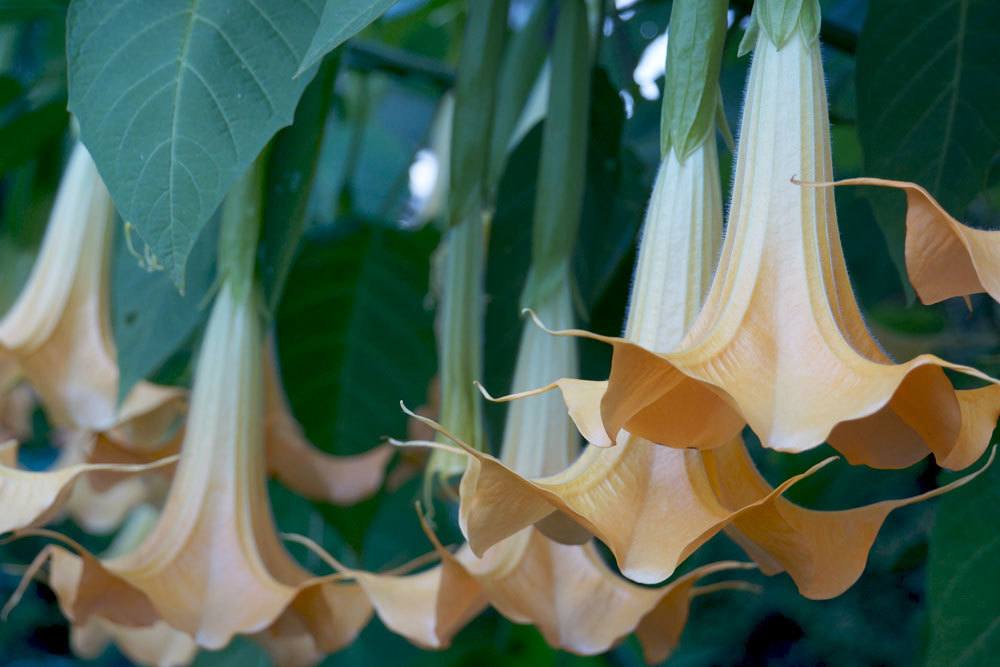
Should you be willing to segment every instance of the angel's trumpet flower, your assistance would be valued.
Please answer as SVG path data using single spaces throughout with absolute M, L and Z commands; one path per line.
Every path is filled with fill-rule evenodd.
M 682 342 L 661 353 L 626 340 L 576 332 L 612 343 L 615 349 L 609 383 L 601 404 L 602 427 L 588 432 L 590 441 L 609 445 L 621 429 L 667 446 L 709 448 L 727 444 L 747 422 L 767 448 L 799 453 L 827 441 L 854 463 L 901 469 L 932 453 L 942 466 L 957 467 L 976 459 L 984 450 L 1000 409 L 1000 389 L 994 380 L 975 370 L 924 354 L 902 364 L 893 364 L 867 330 L 851 289 L 840 243 L 832 193 L 824 189 L 803 187 L 792 180 L 829 181 L 832 173 L 825 87 L 815 17 L 804 9 L 802 18 L 780 42 L 761 18 L 747 87 L 729 225 L 717 272 L 703 310 Z M 943 369 L 951 369 L 990 383 L 983 389 L 956 392 Z
M 21 371 L 40 396 L 56 425 L 95 432 L 108 430 L 121 421 L 116 407 L 119 376 L 110 328 L 108 285 L 110 242 L 114 212 L 111 199 L 86 148 L 79 142 L 73 150 L 59 189 L 38 257 L 18 299 L 0 322 L 0 349 L 15 359 Z M 152 411 L 179 398 L 178 392 L 141 383 L 127 396 L 126 405 L 136 401 Z
M 133 627 L 114 623 L 98 616 L 92 616 L 86 624 L 72 624 L 70 638 L 73 651 L 78 657 L 85 659 L 96 659 L 112 642 L 135 664 L 159 667 L 176 667 L 189 664 L 197 653 L 197 645 L 189 636 L 158 620 L 148 627 Z M 150 505 L 140 505 L 134 508 L 104 555 L 109 558 L 129 551 L 138 546 L 155 524 L 159 513 Z
M 263 387 L 260 325 L 253 290 L 226 279 L 217 298 L 205 334 L 192 391 L 191 407 L 177 470 L 162 513 L 153 530 L 135 549 L 110 559 L 98 559 L 80 549 L 76 555 L 59 546 L 50 545 L 35 563 L 52 560 L 50 582 L 68 616 L 81 625 L 95 616 L 126 627 L 148 627 L 160 620 L 192 637 L 200 647 L 221 648 L 236 634 L 252 634 L 271 628 L 298 636 L 310 635 L 319 650 L 333 651 L 351 642 L 370 617 L 371 606 L 357 585 L 314 578 L 297 565 L 278 540 L 268 504 L 262 431 Z
M 421 645 L 435 648 L 447 645 L 453 635 L 488 603 L 514 622 L 534 624 L 551 645 L 578 654 L 590 655 L 604 652 L 635 630 L 650 661 L 665 659 L 678 640 L 687 618 L 688 602 L 699 579 L 722 570 L 749 567 L 746 563 L 723 562 L 697 569 L 663 588 L 646 588 L 630 583 L 613 572 L 603 561 L 593 544 L 561 545 L 529 526 L 492 547 L 480 559 L 466 546 L 451 554 L 429 533 L 442 563 L 430 570 L 409 576 L 352 571 L 388 627 Z M 502 459 L 524 475 L 536 476 L 565 468 L 578 449 L 578 436 L 560 401 L 552 395 L 511 405 L 505 429 Z M 571 340 L 554 338 L 528 323 L 523 332 L 514 381 L 516 386 L 531 386 L 541 379 L 576 372 L 576 349 Z M 564 281 L 541 310 L 556 321 L 573 321 L 569 281 Z M 521 499 L 514 495 L 503 499 L 505 509 L 516 511 Z M 414 417 L 435 428 L 442 428 L 425 417 Z M 741 582 L 725 582 L 728 587 L 742 587 Z
M 825 599 L 842 593 L 860 576 L 876 533 L 890 510 L 941 493 L 951 486 L 920 496 L 836 512 L 818 512 L 800 508 L 779 496 L 802 475 L 773 488 L 757 472 L 740 438 L 732 437 L 724 446 L 704 452 L 666 448 L 623 430 L 614 447 L 588 446 L 581 457 L 564 471 L 543 478 L 526 478 L 490 456 L 474 453 L 462 487 L 461 524 L 472 548 L 479 554 L 531 524 L 560 541 L 583 541 L 592 533 L 609 546 L 625 576 L 650 584 L 664 579 L 698 546 L 725 527 L 769 575 L 786 569 L 805 596 Z M 667 151 L 659 171 L 644 226 L 625 336 L 637 345 L 670 349 L 678 343 L 699 315 L 721 239 L 722 212 L 714 138 L 710 135 L 682 160 L 673 148 Z M 572 416 L 584 435 L 601 432 L 600 407 L 607 383 L 564 379 L 559 381 Z M 670 413 L 698 428 L 697 414 Z M 835 552 L 826 547 L 834 534 L 840 542 Z M 706 432 L 719 424 L 704 424 Z M 812 474 L 828 460 L 805 473 Z

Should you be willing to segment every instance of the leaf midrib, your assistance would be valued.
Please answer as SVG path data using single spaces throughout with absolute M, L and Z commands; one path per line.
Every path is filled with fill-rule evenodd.
M 188 56 L 193 30 L 201 0 L 192 0 L 189 16 L 184 32 L 181 48 L 177 61 L 176 86 L 173 98 L 172 111 L 168 184 L 170 215 L 170 224 L 166 227 L 171 237 L 169 247 L 169 265 L 175 265 L 175 249 L 177 242 L 175 231 L 175 204 L 176 190 L 174 180 L 176 165 L 176 149 L 180 115 L 179 108 L 184 80 L 183 72 Z

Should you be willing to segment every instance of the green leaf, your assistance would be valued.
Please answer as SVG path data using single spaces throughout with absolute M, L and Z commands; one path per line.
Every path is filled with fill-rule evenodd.
M 399 0 L 327 0 L 317 27 L 297 73 L 299 75 L 314 65 L 328 53 L 369 25 L 396 3 Z
M 307 222 L 307 206 L 316 176 L 318 161 L 338 67 L 335 59 L 324 63 L 304 94 L 297 110 L 294 123 L 277 134 L 274 139 L 268 157 L 258 268 L 268 313 L 274 313 Z
M 79 120 L 81 137 L 93 156 L 123 218 L 134 225 L 175 284 L 183 291 L 185 263 L 194 241 L 227 192 L 277 130 L 291 122 L 295 106 L 310 77 L 293 78 L 312 35 L 319 11 L 319 0 L 178 0 L 148 1 L 74 0 L 68 14 L 69 107 Z
M 120 368 L 119 400 L 125 397 L 136 382 L 152 377 L 191 340 L 192 335 L 208 316 L 208 296 L 215 274 L 215 254 L 219 232 L 218 217 L 203 228 L 201 237 L 195 246 L 187 267 L 188 290 L 182 296 L 163 271 L 150 272 L 141 267 L 129 247 L 121 226 L 116 230 L 111 278 L 112 328 Z
M 591 137 L 587 159 L 586 188 L 578 238 L 574 252 L 574 267 L 577 286 L 588 319 L 613 280 L 622 262 L 634 245 L 635 237 L 647 206 L 654 175 L 621 143 L 625 117 L 622 101 L 603 69 L 595 69 L 593 77 L 591 111 Z
M 407 233 L 365 224 L 359 230 L 309 237 L 293 267 L 277 315 L 277 338 L 284 383 L 293 411 L 312 443 L 327 451 L 342 454 L 365 451 L 387 436 L 405 436 L 408 421 L 398 407 L 401 399 L 414 409 L 425 402 L 427 387 L 436 367 L 432 312 L 424 306 L 428 291 L 429 259 L 439 235 L 430 229 Z
M 872 3 L 859 41 L 857 71 L 859 133 L 865 153 L 865 173 L 869 176 L 918 182 L 929 190 L 949 212 L 959 217 L 984 186 L 1000 138 L 1000 64 L 997 57 L 997 28 L 1000 24 L 1000 4 L 992 0 L 916 0 L 906 3 Z M 885 234 L 904 283 L 908 285 L 903 257 L 904 215 L 901 197 L 875 190 L 870 194 L 878 223 Z
M 996 657 L 1000 652 L 1000 618 L 996 615 L 1000 606 L 1000 572 L 997 568 L 1000 556 L 1000 467 L 995 463 L 975 481 L 946 495 L 939 503 L 931 535 L 928 572 L 930 631 L 926 663 L 930 666 L 970 667 L 995 664 Z

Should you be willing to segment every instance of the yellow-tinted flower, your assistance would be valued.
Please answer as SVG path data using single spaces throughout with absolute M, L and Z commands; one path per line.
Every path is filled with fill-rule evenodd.
M 0 349 L 16 361 L 20 371 L 40 396 L 53 421 L 59 426 L 96 432 L 109 429 L 122 421 L 116 408 L 119 376 L 110 326 L 108 280 L 111 235 L 114 211 L 111 199 L 87 150 L 79 142 L 73 151 L 62 180 L 39 254 L 26 284 L 13 306 L 0 321 Z M 153 410 L 178 399 L 177 391 L 140 383 L 128 398 Z
M 681 343 L 661 353 L 626 340 L 588 335 L 611 343 L 615 349 L 609 383 L 601 404 L 602 428 L 587 435 L 607 445 L 621 429 L 667 446 L 709 448 L 724 445 L 739 433 L 745 419 L 766 447 L 798 453 L 828 441 L 852 462 L 887 468 L 907 467 L 932 452 L 942 466 L 973 461 L 985 449 L 1000 407 L 1000 390 L 995 381 L 972 368 L 950 364 L 927 354 L 898 365 L 892 362 L 869 334 L 854 298 L 841 249 L 832 192 L 802 187 L 791 180 L 829 181 L 832 173 L 825 91 L 818 41 L 797 29 L 781 49 L 761 29 L 750 72 L 728 230 L 716 276 L 701 314 Z M 985 389 L 956 392 L 944 372 L 946 367 L 990 383 Z
M 263 388 L 260 326 L 252 289 L 236 290 L 227 279 L 215 302 L 199 357 L 184 441 L 171 489 L 156 526 L 136 548 L 112 558 L 98 559 L 81 550 L 76 555 L 59 546 L 50 546 L 42 557 L 50 559 L 51 584 L 68 616 L 77 624 L 86 624 L 95 616 L 120 625 L 146 628 L 160 620 L 192 637 L 200 647 L 221 648 L 236 634 L 252 634 L 274 627 L 284 636 L 311 639 L 320 651 L 333 651 L 351 642 L 370 617 L 371 607 L 359 586 L 330 579 L 317 579 L 298 566 L 282 546 L 275 531 L 267 498 L 263 438 Z
M 81 477 L 98 474 L 110 475 L 114 478 L 147 471 L 172 464 L 177 457 L 167 457 L 149 464 L 79 463 L 67 464 L 48 471 L 30 471 L 19 468 L 17 462 L 18 445 L 14 440 L 0 444 L 0 506 L 4 507 L 0 515 L 0 534 L 28 527 L 43 525 L 57 515 L 70 495 L 74 483 Z
M 172 628 L 160 619 L 146 627 L 136 627 L 118 624 L 97 616 L 92 616 L 85 624 L 72 624 L 70 638 L 72 650 L 81 659 L 94 659 L 101 655 L 109 644 L 114 643 L 133 663 L 155 667 L 176 667 L 189 664 L 197 653 L 197 646 L 189 636 Z M 117 554 L 125 553 L 137 547 L 153 527 L 158 517 L 158 512 L 150 505 L 138 505 L 131 513 L 128 519 L 103 556 L 110 558 Z
M 658 404 L 656 417 L 680 425 L 685 436 L 702 445 L 726 438 L 721 446 L 705 451 L 666 448 L 625 430 L 619 431 L 615 447 L 606 435 L 600 414 L 608 383 L 565 379 L 556 382 L 578 427 L 591 444 L 571 466 L 547 477 L 521 475 L 492 457 L 469 451 L 471 461 L 461 489 L 461 522 L 472 549 L 479 555 L 530 525 L 563 542 L 582 542 L 592 534 L 609 546 L 625 576 L 643 583 L 663 581 L 693 551 L 724 527 L 768 575 L 787 570 L 805 596 L 823 599 L 841 594 L 861 575 L 872 543 L 887 514 L 893 509 L 947 491 L 951 486 L 914 498 L 890 501 L 839 512 L 818 512 L 796 506 L 780 497 L 788 487 L 827 464 L 828 460 L 773 489 L 756 470 L 738 434 L 743 420 L 733 411 L 714 416 L 699 406 L 702 401 L 728 401 L 707 384 L 694 383 L 677 373 L 675 392 Z M 644 227 L 626 331 L 629 349 L 673 349 L 697 320 L 721 238 L 721 209 L 714 141 L 709 139 L 682 162 L 671 150 L 661 166 Z M 634 367 L 647 390 L 655 391 L 662 378 L 659 357 L 642 351 L 647 365 Z M 826 548 L 831 534 L 839 540 L 835 553 Z M 518 399 L 538 392 L 526 392 L 503 400 Z
M 431 536 L 442 564 L 413 576 L 350 571 L 367 592 L 385 625 L 419 644 L 432 647 L 445 646 L 460 628 L 488 603 L 514 622 L 535 624 L 551 645 L 574 653 L 590 655 L 605 651 L 636 630 L 649 658 L 662 661 L 673 648 L 686 621 L 689 597 L 697 580 L 717 571 L 750 566 L 744 563 L 717 563 L 697 570 L 662 588 L 645 588 L 626 581 L 605 565 L 593 544 L 569 545 L 557 543 L 529 524 L 476 557 L 467 545 L 452 554 Z M 578 435 L 556 395 L 513 403 L 508 413 L 501 458 L 522 475 L 537 476 L 565 468 L 578 451 Z M 571 340 L 551 337 L 529 323 L 523 331 L 514 381 L 516 387 L 531 386 L 552 377 L 576 372 L 576 347 Z M 570 282 L 564 280 L 541 305 L 542 312 L 557 322 L 572 322 Z M 517 513 L 525 498 L 513 487 L 509 496 L 496 499 L 502 512 Z M 463 496 L 467 479 L 479 465 L 473 459 L 462 483 Z M 437 428 L 441 428 L 427 418 L 415 417 Z

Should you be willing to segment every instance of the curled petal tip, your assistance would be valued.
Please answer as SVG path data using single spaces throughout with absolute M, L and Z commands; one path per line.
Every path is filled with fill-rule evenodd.
M 547 333 L 552 334 L 558 334 L 558 332 L 547 327 L 533 310 L 529 308 L 524 308 L 521 315 L 525 315 L 530 318 L 535 325 Z
M 475 387 L 484 398 L 489 401 L 494 402 L 498 402 L 498 399 L 493 396 L 484 386 L 482 383 L 477 380 L 474 380 L 473 383 Z

